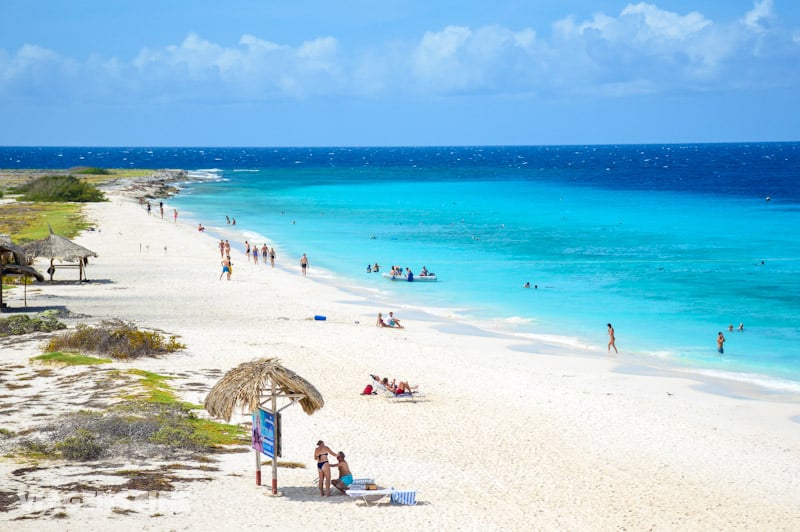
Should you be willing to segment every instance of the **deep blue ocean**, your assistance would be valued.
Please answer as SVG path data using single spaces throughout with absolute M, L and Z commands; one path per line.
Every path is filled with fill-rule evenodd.
M 502 147 L 317 148 L 0 148 L 0 168 L 182 168 L 197 178 L 168 203 L 181 211 L 181 219 L 204 223 L 210 231 L 226 229 L 225 216 L 235 217 L 246 238 L 276 246 L 279 261 L 295 267 L 300 254 L 308 253 L 314 275 L 323 269 L 331 282 L 358 286 L 405 303 L 407 310 L 420 308 L 524 335 L 547 335 L 606 355 L 606 322 L 615 325 L 619 352 L 649 361 L 673 364 L 689 371 L 759 383 L 774 389 L 800 390 L 800 143 L 751 143 L 741 144 Z M 366 265 L 375 263 L 420 269 L 423 265 L 438 275 L 438 283 L 398 283 L 366 272 Z M 719 330 L 727 337 L 723 356 L 715 350 Z M 744 331 L 727 331 L 743 323 Z

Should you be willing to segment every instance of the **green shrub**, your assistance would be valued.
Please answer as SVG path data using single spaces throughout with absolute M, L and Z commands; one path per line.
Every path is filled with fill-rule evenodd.
M 71 170 L 71 171 L 78 174 L 93 175 L 110 175 L 113 173 L 108 170 L 103 168 L 91 167 L 77 167 Z
M 58 321 L 54 315 L 47 314 L 40 317 L 32 318 L 26 315 L 16 315 L 8 318 L 0 319 L 0 337 L 6 336 L 28 334 L 35 332 L 49 332 L 66 328 L 65 324 Z
M 25 201 L 44 202 L 97 202 L 106 200 L 103 194 L 96 186 L 80 180 L 72 175 L 50 175 L 39 177 L 17 188 L 17 192 L 22 194 L 21 199 Z
M 50 340 L 45 349 L 47 351 L 58 351 L 62 350 L 99 353 L 120 359 L 135 358 L 143 356 L 152 356 L 169 353 L 185 348 L 185 345 L 177 341 L 177 337 L 173 336 L 167 338 L 157 332 L 138 330 L 134 325 L 118 320 L 106 320 L 96 327 L 81 324 L 73 331 L 62 334 Z
M 66 438 L 54 446 L 59 451 L 65 459 L 72 460 L 86 461 L 96 459 L 102 454 L 103 446 L 98 443 L 94 434 L 87 430 L 83 429 L 78 429 L 73 435 Z

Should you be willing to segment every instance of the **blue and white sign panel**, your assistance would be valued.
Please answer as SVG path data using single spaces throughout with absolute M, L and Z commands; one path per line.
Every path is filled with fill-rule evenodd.
M 274 413 L 259 408 L 259 410 L 253 413 L 252 428 L 252 447 L 270 458 L 275 458 L 276 442 L 276 417 Z

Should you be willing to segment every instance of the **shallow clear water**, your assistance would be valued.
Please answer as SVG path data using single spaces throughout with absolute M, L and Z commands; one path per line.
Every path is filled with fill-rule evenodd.
M 86 162 L 88 148 L 66 153 L 89 165 L 214 169 L 201 174 L 209 180 L 190 184 L 171 204 L 208 227 L 224 225 L 224 215 L 236 217 L 238 228 L 278 244 L 279 258 L 295 265 L 301 253 L 308 253 L 313 268 L 322 267 L 344 278 L 394 295 L 407 304 L 452 313 L 523 333 L 561 335 L 605 351 L 607 321 L 615 324 L 618 348 L 627 353 L 666 360 L 685 366 L 800 381 L 800 144 L 747 145 L 543 147 L 520 148 L 246 149 L 103 150 L 99 163 Z M 393 283 L 364 269 L 375 263 L 433 270 L 440 279 L 437 283 Z M 24 167 L 38 167 L 35 152 L 7 154 Z M 724 331 L 728 339 L 724 356 L 716 352 L 716 332 Z M 745 323 L 745 332 L 727 332 L 727 325 Z M 522 289 L 526 281 L 539 288 Z

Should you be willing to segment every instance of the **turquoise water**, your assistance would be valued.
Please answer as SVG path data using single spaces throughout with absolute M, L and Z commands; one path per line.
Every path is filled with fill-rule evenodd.
M 193 171 L 201 181 L 188 183 L 183 193 L 169 201 L 181 210 L 181 218 L 203 222 L 211 232 L 225 226 L 225 215 L 237 218 L 237 228 L 258 242 L 266 238 L 278 248 L 278 263 L 296 267 L 300 254 L 309 254 L 312 276 L 328 270 L 339 284 L 358 285 L 394 298 L 408 307 L 457 316 L 524 335 L 551 335 L 606 353 L 606 322 L 614 323 L 620 352 L 646 360 L 663 361 L 699 372 L 721 374 L 782 389 L 800 390 L 800 143 L 764 144 L 406 148 L 0 148 L 1 167 L 64 168 L 81 165 L 109 167 L 182 168 Z M 364 270 L 373 263 L 434 270 L 440 279 L 437 283 L 393 283 Z M 723 330 L 728 340 L 722 357 L 716 352 L 716 333 Z M 727 332 L 727 325 L 744 323 L 745 332 Z M 522 289 L 526 281 L 539 288 Z
M 295 265 L 300 254 L 307 253 L 313 267 L 322 267 L 343 278 L 392 295 L 410 305 L 479 321 L 519 333 L 558 335 L 605 352 L 607 321 L 615 325 L 618 346 L 624 353 L 666 360 L 683 366 L 738 373 L 737 378 L 766 380 L 779 387 L 794 386 L 779 379 L 800 380 L 800 338 L 797 319 L 800 306 L 800 218 L 798 208 L 765 201 L 763 197 L 722 196 L 664 191 L 618 190 L 548 181 L 410 180 L 402 171 L 378 169 L 363 177 L 320 184 L 306 171 L 217 172 L 224 181 L 193 185 L 176 200 L 180 208 L 191 211 L 206 224 L 223 223 L 225 214 L 235 217 L 239 228 L 279 244 L 279 257 Z M 401 264 L 418 273 L 423 264 L 440 278 L 438 283 L 393 283 L 364 270 L 376 261 L 384 267 Z M 716 352 L 716 332 L 724 331 L 728 339 L 723 357 Z M 745 323 L 745 332 L 727 332 L 727 325 Z M 333 174 L 347 174 L 350 169 L 334 169 Z M 522 289 L 526 281 L 539 288 Z

